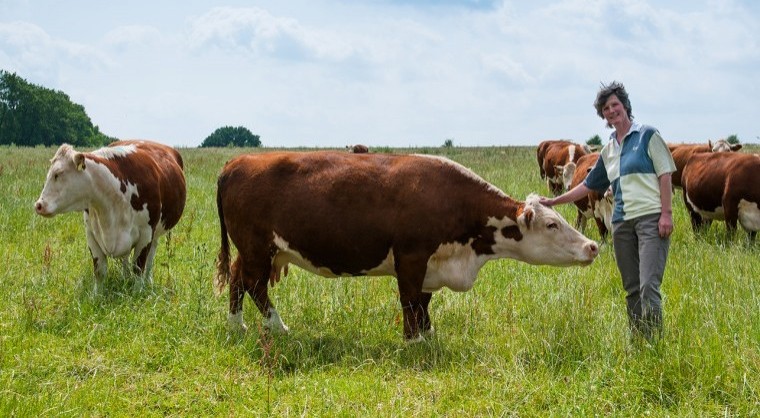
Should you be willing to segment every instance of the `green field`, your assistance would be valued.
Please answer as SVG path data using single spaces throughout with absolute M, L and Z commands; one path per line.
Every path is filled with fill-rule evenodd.
M 36 216 L 32 207 L 42 188 L 53 149 L 0 147 L 0 244 L 3 266 L 0 275 L 0 416 L 408 416 L 649 416 L 758 416 L 760 410 L 760 242 L 749 243 L 744 230 L 729 238 L 722 223 L 716 223 L 702 236 L 693 235 L 679 190 L 674 200 L 675 230 L 664 284 L 665 338 L 655 345 L 632 344 L 628 337 L 623 292 L 609 245 L 603 245 L 599 258 L 589 267 L 537 267 L 507 259 L 487 264 L 471 292 L 457 293 L 445 290 L 434 295 L 430 310 L 437 335 L 423 343 L 404 344 L 395 278 L 324 279 L 295 268 L 270 293 L 291 333 L 271 336 L 256 331 L 260 316 L 247 296 L 244 311 L 250 330 L 246 335 L 227 334 L 227 294 L 215 299 L 211 281 L 220 238 L 215 204 L 216 178 L 225 161 L 243 151 L 236 149 L 182 149 L 188 182 L 188 207 L 169 241 L 163 238 L 157 254 L 153 288 L 138 293 L 113 261 L 103 297 L 92 297 L 93 273 L 80 213 L 46 219 Z M 531 192 L 548 193 L 538 174 L 533 147 L 418 149 L 412 151 L 444 154 L 468 167 L 512 196 L 521 200 Z M 558 208 L 568 220 L 576 217 L 573 205 Z M 585 234 L 599 240 L 597 229 L 591 222 Z

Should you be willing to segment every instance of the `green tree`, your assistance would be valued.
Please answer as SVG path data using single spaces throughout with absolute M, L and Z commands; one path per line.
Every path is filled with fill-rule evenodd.
M 586 144 L 593 147 L 594 146 L 602 146 L 602 141 L 599 135 L 597 134 L 590 138 L 586 141 Z
M 237 127 L 225 126 L 217 129 L 203 141 L 200 147 L 257 147 L 261 146 L 260 135 L 255 135 L 248 129 L 242 126 Z
M 727 137 L 726 140 L 729 144 L 738 144 L 741 142 L 736 134 L 732 134 Z
M 0 69 L 0 144 L 13 144 L 25 146 L 71 144 L 77 146 L 101 146 L 113 140 L 100 132 L 98 127 L 93 125 L 83 106 L 72 102 L 66 94 L 29 83 L 18 75 Z

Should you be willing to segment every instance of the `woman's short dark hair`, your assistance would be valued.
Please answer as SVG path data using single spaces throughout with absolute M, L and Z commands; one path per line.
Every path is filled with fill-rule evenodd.
M 600 89 L 597 94 L 596 99 L 594 103 L 597 113 L 600 118 L 604 119 L 603 112 L 603 108 L 608 99 L 613 95 L 614 95 L 620 100 L 624 107 L 630 120 L 635 119 L 632 113 L 632 109 L 628 94 L 623 84 L 616 81 L 614 81 L 606 85 L 602 82 Z

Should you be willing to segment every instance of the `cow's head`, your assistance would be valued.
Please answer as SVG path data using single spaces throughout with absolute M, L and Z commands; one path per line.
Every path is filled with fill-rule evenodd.
M 576 163 L 572 162 L 568 162 L 565 166 L 561 167 L 562 169 L 561 174 L 562 172 L 562 177 L 563 185 L 565 190 L 569 190 L 572 183 L 575 172 L 577 167 Z
M 731 144 L 725 139 L 718 139 L 714 144 L 708 140 L 708 146 L 711 148 L 712 152 L 735 152 L 742 148 L 742 144 Z
M 60 146 L 55 155 L 51 160 L 51 165 L 41 194 L 35 205 L 36 213 L 42 216 L 51 217 L 61 213 L 83 210 L 87 208 L 86 193 L 89 188 L 88 183 L 89 181 L 85 172 L 86 164 L 84 153 L 76 152 L 68 143 Z
M 531 264 L 542 265 L 567 266 L 574 265 L 589 265 L 599 253 L 598 245 L 573 228 L 558 212 L 541 204 L 537 195 L 531 194 L 527 198 L 518 214 L 517 223 L 519 234 L 507 227 L 502 229 L 502 235 L 506 238 L 503 242 L 504 248 L 514 258 Z
M 595 216 L 603 220 L 604 223 L 608 230 L 612 231 L 612 217 L 614 206 L 614 196 L 611 187 L 604 192 L 601 200 L 597 202 L 594 211 Z

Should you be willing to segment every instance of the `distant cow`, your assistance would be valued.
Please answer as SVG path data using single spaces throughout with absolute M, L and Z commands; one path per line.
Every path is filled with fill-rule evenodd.
M 575 226 L 581 231 L 585 231 L 586 225 L 588 219 L 594 219 L 598 227 L 601 239 L 605 241 L 608 231 L 612 229 L 611 222 L 613 207 L 613 198 L 610 190 L 602 194 L 592 190 L 588 195 L 581 199 L 574 202 L 577 208 L 577 216 Z M 582 183 L 599 158 L 599 152 L 583 155 L 578 159 L 577 163 L 569 162 L 564 166 L 563 173 L 563 179 L 566 189 L 569 190 Z
M 546 173 L 544 169 L 544 162 L 546 155 L 548 149 L 553 146 L 558 144 L 571 145 L 574 143 L 568 140 L 546 140 L 541 142 L 540 142 L 536 150 L 537 162 L 539 167 L 541 180 L 546 178 Z
M 553 195 L 557 196 L 564 191 L 564 186 L 562 172 L 565 165 L 569 162 L 575 162 L 582 156 L 588 153 L 586 147 L 566 140 L 558 140 L 554 141 L 545 141 L 540 144 L 537 150 L 537 157 L 542 178 L 546 178 L 547 185 Z
M 673 187 L 682 188 L 682 174 L 685 166 L 691 156 L 698 153 L 721 152 L 735 152 L 742 148 L 742 144 L 730 144 L 724 139 L 719 139 L 714 144 L 708 140 L 707 144 L 667 144 L 670 150 L 676 165 L 676 170 L 672 175 L 672 181 Z
M 369 148 L 365 145 L 359 144 L 355 144 L 357 145 L 349 145 L 345 147 L 351 152 L 354 153 L 367 153 L 369 152 Z
M 695 229 L 714 220 L 725 220 L 729 233 L 737 229 L 737 221 L 749 234 L 752 240 L 760 228 L 760 171 L 760 156 L 753 154 L 731 153 L 701 153 L 692 156 L 683 171 L 683 184 L 687 206 Z
M 119 141 L 90 153 L 77 152 L 68 144 L 61 145 L 52 160 L 42 192 L 35 205 L 36 213 L 47 218 L 66 212 L 82 211 L 84 215 L 87 243 L 93 259 L 95 274 L 95 290 L 96 294 L 108 270 L 107 257 L 121 258 L 126 270 L 128 257 L 133 250 L 133 271 L 142 276 L 137 284 L 141 288 L 143 279 L 152 282 L 151 272 L 158 239 L 178 223 L 185 205 L 186 193 L 182 158 L 176 150 L 167 146 L 147 141 Z
M 217 203 L 221 227 L 221 247 L 217 262 L 216 289 L 220 293 L 229 282 L 230 307 L 229 323 L 245 330 L 242 316 L 243 298 L 247 291 L 265 318 L 265 326 L 274 331 L 288 331 L 268 297 L 267 283 L 275 284 L 290 263 L 324 277 L 392 275 L 397 278 L 406 339 L 419 339 L 432 330 L 428 307 L 433 292 L 444 287 L 457 291 L 467 291 L 472 287 L 480 269 L 488 260 L 507 257 L 533 264 L 564 266 L 590 264 L 598 254 L 598 246 L 571 227 L 557 212 L 540 204 L 536 195 L 530 195 L 525 203 L 514 200 L 464 167 L 445 158 L 429 156 L 372 154 L 354 156 L 333 152 L 292 153 L 281 152 L 240 156 L 226 163 L 218 180 Z M 230 269 L 228 234 L 238 251 L 238 256 Z

